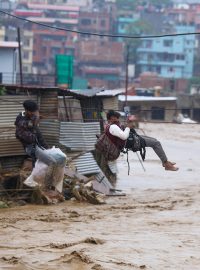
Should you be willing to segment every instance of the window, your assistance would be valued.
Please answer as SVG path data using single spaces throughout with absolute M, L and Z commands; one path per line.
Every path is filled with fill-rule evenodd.
M 175 71 L 173 67 L 169 67 L 168 70 L 168 72 L 174 72 Z
M 81 22 L 81 24 L 86 25 L 91 25 L 91 20 L 89 19 L 82 19 Z
M 125 24 L 120 24 L 120 28 L 123 29 L 125 28 Z
M 152 46 L 152 40 L 146 40 L 145 44 L 145 48 L 151 48 Z
M 194 120 L 199 121 L 200 121 L 200 109 L 196 109 L 198 108 L 194 109 L 193 110 L 193 116 Z
M 167 47 L 172 47 L 173 43 L 173 41 L 171 40 L 164 40 L 163 43 L 164 46 Z
M 45 55 L 46 55 L 47 48 L 46 47 L 42 47 L 42 54 Z
M 106 23 L 105 20 L 101 20 L 101 26 L 104 27 L 105 27 Z
M 148 61 L 152 61 L 153 59 L 153 54 L 148 54 L 148 58 L 147 56 L 148 60 Z
M 159 75 L 161 72 L 161 66 L 156 66 L 156 71 Z
M 23 66 L 23 72 L 28 73 L 28 66 Z
M 150 109 L 152 110 L 151 112 L 151 116 L 152 120 L 164 120 L 165 118 L 165 109 L 161 107 L 158 107 L 154 106 Z
M 141 106 L 130 106 L 130 110 L 131 114 L 136 114 L 140 113 L 141 109 Z
M 29 59 L 29 52 L 25 51 L 23 53 L 23 58 L 25 59 Z
M 176 60 L 184 60 L 185 58 L 185 56 L 181 54 L 177 54 L 176 56 Z
M 60 48 L 54 47 L 52 47 L 51 50 L 52 55 L 60 54 Z
M 186 115 L 190 117 L 190 109 L 184 108 L 182 110 L 181 108 L 181 112 L 185 117 Z
M 162 58 L 163 56 L 163 61 L 169 62 L 173 62 L 174 60 L 174 54 L 164 53 L 163 52 Z
M 30 40 L 28 39 L 24 39 L 23 45 L 26 46 L 30 46 Z

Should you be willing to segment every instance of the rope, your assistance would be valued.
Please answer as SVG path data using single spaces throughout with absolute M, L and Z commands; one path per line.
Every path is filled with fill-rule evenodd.
M 127 152 L 126 155 L 127 153 L 127 157 L 128 169 L 128 176 L 130 173 L 130 165 L 128 157 L 128 150 L 127 148 Z

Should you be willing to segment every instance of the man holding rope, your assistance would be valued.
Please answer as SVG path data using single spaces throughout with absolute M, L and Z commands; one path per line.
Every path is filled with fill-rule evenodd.
M 130 133 L 130 131 L 134 131 L 134 119 L 132 116 L 128 117 L 127 126 L 124 130 L 119 122 L 120 115 L 118 112 L 111 110 L 107 113 L 107 117 L 109 128 L 109 137 L 111 141 L 115 144 L 120 146 L 121 148 L 124 144 L 124 148 L 126 145 L 126 141 L 129 137 Z M 174 162 L 170 162 L 167 158 L 167 157 L 163 149 L 161 144 L 157 139 L 150 137 L 142 135 L 137 136 L 140 137 L 140 141 L 144 143 L 146 148 L 147 147 L 151 147 L 160 159 L 165 170 L 173 171 L 177 171 L 179 167 L 176 167 Z M 140 150 L 140 146 L 139 145 L 138 151 Z

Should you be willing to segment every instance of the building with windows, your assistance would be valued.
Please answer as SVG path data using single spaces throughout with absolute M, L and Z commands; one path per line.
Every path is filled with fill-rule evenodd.
M 138 115 L 140 120 L 147 121 L 161 121 L 172 122 L 177 108 L 177 98 L 175 97 L 165 97 L 143 96 L 132 96 L 128 95 L 127 98 L 127 105 L 130 109 L 130 113 Z M 118 96 L 119 104 L 119 108 L 123 111 L 126 98 L 125 95 L 120 95 Z
M 83 40 L 77 42 L 76 53 L 77 65 L 77 73 L 81 76 L 87 79 L 92 87 L 106 87 L 110 89 L 119 87 L 120 83 L 120 79 L 124 63 L 124 57 L 123 59 L 124 52 L 124 48 L 123 43 L 119 42 L 109 41 L 91 40 L 91 39 L 87 41 Z
M 149 71 L 151 72 L 155 72 L 162 77 L 175 79 L 182 78 L 191 78 L 193 75 L 194 55 L 195 47 L 195 35 L 185 35 L 181 36 L 156 38 L 143 39 L 141 44 L 137 51 L 138 56 L 137 63 L 139 67 L 141 73 Z M 195 27 L 190 25 L 184 25 L 180 26 L 175 26 L 176 33 L 191 33 L 195 32 Z
M 73 32 L 59 31 L 52 29 L 41 27 L 35 24 L 25 24 L 23 29 L 22 38 L 23 45 L 22 50 L 23 73 L 45 74 L 55 74 L 55 56 L 58 54 L 74 54 L 75 44 L 79 34 Z M 14 15 L 26 18 L 37 23 L 41 23 L 73 30 L 78 30 L 78 23 L 80 6 L 65 5 L 67 3 L 61 3 L 55 4 L 48 1 L 41 1 L 31 1 L 18 3 L 14 11 Z
M 18 47 L 18 43 L 16 42 L 14 42 L 0 41 L 0 60 L 1 58 L 0 65 L 0 83 L 9 84 L 11 84 L 16 83 L 17 63 Z
M 33 71 L 33 33 L 32 31 L 24 30 L 23 33 L 23 38 L 22 55 L 23 69 L 23 73 L 32 73 Z
M 129 29 L 130 25 L 137 21 L 140 17 L 139 13 L 133 13 L 129 14 L 125 13 L 119 13 L 117 17 L 117 34 L 122 35 L 128 35 L 129 31 Z M 122 38 L 118 38 L 119 41 L 123 41 L 123 39 Z
M 0 41 L 4 41 L 5 39 L 5 27 L 4 26 L 0 26 Z
M 84 11 L 80 11 L 79 24 L 78 29 L 79 27 L 79 31 L 87 32 L 89 33 L 93 33 L 108 34 L 112 32 L 112 21 L 110 17 L 110 13 L 106 11 L 92 10 L 86 11 L 82 10 Z M 82 34 L 80 35 L 81 39 L 85 39 L 87 40 L 90 38 L 94 39 L 98 39 L 109 40 L 109 38 L 104 36 L 101 37 L 95 36 L 88 34 Z

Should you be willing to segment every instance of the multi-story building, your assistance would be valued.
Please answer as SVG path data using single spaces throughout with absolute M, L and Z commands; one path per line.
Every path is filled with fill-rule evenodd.
M 73 54 L 75 45 L 78 35 L 77 33 L 57 30 L 39 26 L 35 24 L 28 24 L 24 26 L 24 32 L 22 36 L 23 45 L 22 49 L 23 65 L 23 70 L 25 73 L 48 74 L 46 73 L 55 74 L 55 54 Z M 39 1 L 30 1 L 27 3 L 18 3 L 14 14 L 18 16 L 24 17 L 28 19 L 37 23 L 41 23 L 68 29 L 73 31 L 78 29 L 78 23 L 79 13 L 80 7 L 71 5 L 61 4 L 57 5 L 47 4 L 51 2 L 47 1 L 45 5 L 44 2 L 46 1 Z
M 14 14 L 22 17 L 27 17 L 30 19 L 30 20 L 33 19 L 28 17 L 30 17 L 41 17 L 58 19 L 64 19 L 62 20 L 69 19 L 76 19 L 79 17 L 79 13 L 80 7 L 78 6 L 61 5 L 49 4 L 41 4 L 33 3 L 35 4 L 29 3 L 19 3 L 16 8 L 14 12 Z
M 32 73 L 33 71 L 33 33 L 32 31 L 24 30 L 23 33 L 23 41 L 22 52 L 23 70 L 24 73 Z
M 1 0 L 0 3 L 0 9 L 4 10 L 9 12 L 10 11 L 13 9 L 13 5 L 14 5 L 13 1 L 5 0 Z
M 127 11 L 122 10 L 117 12 L 117 17 L 116 22 L 117 20 L 117 26 L 115 30 L 116 30 L 117 34 L 122 35 L 128 35 L 130 31 L 129 30 L 130 25 L 134 23 L 135 22 L 140 19 L 140 13 L 136 12 L 129 11 L 125 10 Z M 117 39 L 120 41 L 123 41 L 123 39 L 121 38 Z
M 63 54 L 74 55 L 75 46 L 76 34 L 71 33 L 67 33 L 64 31 L 57 31 L 46 29 L 35 29 L 34 32 L 33 56 L 33 63 L 34 69 L 36 73 L 50 74 L 54 74 L 55 70 L 55 56 L 58 54 Z
M 110 13 L 97 10 L 93 10 L 89 11 L 80 11 L 79 24 L 79 30 L 83 32 L 94 33 L 107 34 L 111 33 L 112 29 L 112 22 L 109 14 Z M 81 38 L 84 39 L 88 40 L 90 38 L 95 39 L 99 39 L 99 37 L 97 36 L 91 36 L 90 34 L 86 35 L 87 34 L 81 34 Z M 107 37 L 103 37 L 102 35 L 101 39 L 106 40 L 110 39 Z
M 92 40 L 83 40 L 77 43 L 76 56 L 78 60 L 77 67 L 77 73 L 86 78 L 89 82 L 91 86 L 104 86 L 110 88 L 115 88 L 120 86 L 120 81 L 122 73 L 122 70 L 124 62 L 124 56 L 123 58 L 124 48 L 123 43 L 119 42 L 106 41 Z
M 5 27 L 4 26 L 0 26 L 0 41 L 4 41 L 5 39 Z
M 0 41 L 0 60 L 1 58 L 0 65 L 0 79 L 1 83 L 8 84 L 16 83 L 17 63 L 18 47 L 18 43 L 16 42 Z
M 149 71 L 158 73 L 161 77 L 168 78 L 191 78 L 193 74 L 194 53 L 195 47 L 195 35 L 182 35 L 184 36 L 169 37 L 155 38 L 143 39 L 141 45 L 137 51 L 138 56 L 137 63 L 139 65 L 141 74 L 143 72 Z M 195 32 L 195 27 L 188 25 L 181 26 L 175 26 L 176 33 Z
M 92 0 L 26 0 L 26 4 L 27 3 L 34 4 L 47 4 L 58 5 L 63 4 L 67 5 L 80 6 L 90 6 L 92 4 Z M 24 3 L 25 1 L 23 0 L 19 0 L 16 2 L 20 3 Z

